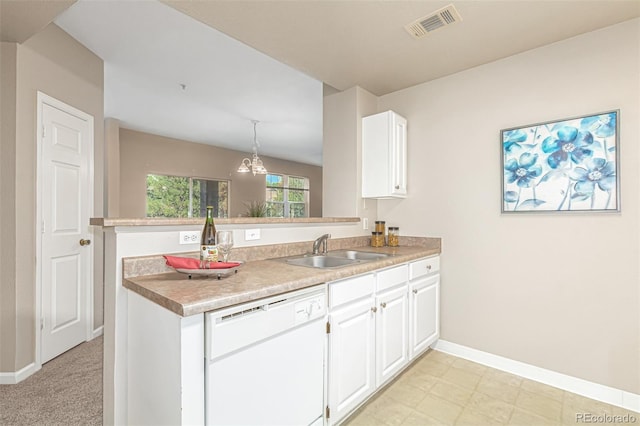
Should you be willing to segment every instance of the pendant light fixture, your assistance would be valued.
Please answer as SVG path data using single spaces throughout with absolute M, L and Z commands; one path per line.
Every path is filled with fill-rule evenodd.
M 238 167 L 237 172 L 241 173 L 245 173 L 252 172 L 254 176 L 257 174 L 267 174 L 267 171 L 258 155 L 258 146 L 256 126 L 260 122 L 256 120 L 252 120 L 253 125 L 254 129 L 254 133 L 253 148 L 252 147 L 253 154 L 251 159 L 247 158 L 243 159 L 240 166 Z

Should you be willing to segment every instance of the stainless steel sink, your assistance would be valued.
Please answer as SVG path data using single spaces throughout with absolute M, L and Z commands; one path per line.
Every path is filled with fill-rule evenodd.
M 317 268 L 338 268 L 364 262 L 376 260 L 388 257 L 388 254 L 351 250 L 338 250 L 329 252 L 325 255 L 320 254 L 316 255 L 312 254 L 308 254 L 281 259 L 286 262 L 293 265 Z
M 284 259 L 287 263 L 300 266 L 304 266 L 318 268 L 337 268 L 351 265 L 359 263 L 360 260 L 343 257 L 336 257 L 325 255 L 304 255 L 302 256 Z
M 336 250 L 328 253 L 329 256 L 333 256 L 338 257 L 349 259 L 366 261 L 371 260 L 376 260 L 388 257 L 388 254 L 362 251 L 348 250 Z

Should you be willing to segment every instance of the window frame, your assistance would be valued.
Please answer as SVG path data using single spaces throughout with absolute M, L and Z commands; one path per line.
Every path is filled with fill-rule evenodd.
M 297 217 L 309 217 L 310 185 L 310 180 L 308 177 L 296 175 L 290 175 L 282 173 L 274 173 L 268 173 L 265 177 L 265 195 L 266 205 L 273 204 L 283 204 L 283 216 L 269 216 L 267 208 L 267 217 L 280 217 L 289 218 L 291 217 L 290 213 L 291 205 L 302 204 L 304 205 L 305 216 L 294 216 Z M 267 199 L 267 193 L 273 189 L 283 189 L 283 201 L 271 201 Z M 304 191 L 304 202 L 290 201 L 289 196 L 289 190 L 300 191 Z M 282 177 L 282 186 L 270 186 L 268 182 L 268 177 L 270 175 Z M 304 179 L 304 188 L 291 188 L 289 185 L 290 178 L 300 179 Z

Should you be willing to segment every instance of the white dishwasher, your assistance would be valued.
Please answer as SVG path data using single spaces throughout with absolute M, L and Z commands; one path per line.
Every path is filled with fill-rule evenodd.
M 326 285 L 320 285 L 212 312 L 206 313 L 205 411 L 206 423 L 210 425 L 323 425 L 324 376 L 326 297 Z

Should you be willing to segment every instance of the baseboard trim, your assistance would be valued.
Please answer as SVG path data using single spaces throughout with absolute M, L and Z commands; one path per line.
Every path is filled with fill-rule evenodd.
M 528 364 L 461 345 L 443 340 L 439 340 L 433 347 L 433 349 L 523 377 L 593 399 L 640 413 L 640 395 L 588 381 L 578 378 Z
M 102 335 L 103 335 L 104 330 L 104 326 L 101 326 L 93 330 L 92 335 L 92 339 L 93 339 Z
M 35 362 L 26 366 L 20 370 L 16 372 L 0 372 L 0 385 L 15 384 L 20 382 L 33 374 L 38 371 L 41 367 L 37 367 Z M 92 331 L 91 340 L 102 335 L 105 327 L 101 326 Z
M 20 370 L 16 372 L 0 372 L 0 385 L 11 384 L 16 384 L 20 382 L 33 374 L 39 370 L 39 368 L 37 368 L 35 363 L 31 363 Z

